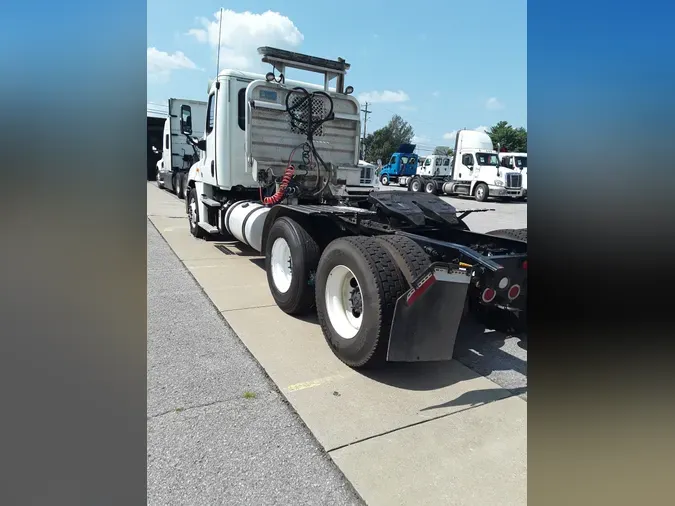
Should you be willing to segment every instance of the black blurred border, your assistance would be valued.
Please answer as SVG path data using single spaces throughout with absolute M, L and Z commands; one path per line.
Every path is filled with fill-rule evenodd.
M 528 154 L 535 167 L 529 190 L 529 283 L 528 440 L 528 502 L 538 505 L 598 505 L 673 504 L 671 484 L 675 467 L 674 313 L 672 299 L 675 234 L 673 200 L 675 161 L 672 152 L 672 119 L 675 109 L 672 64 L 667 72 L 658 62 L 672 61 L 671 48 L 655 44 L 636 58 L 626 35 L 672 33 L 666 17 L 659 17 L 643 3 L 638 9 L 652 14 L 635 17 L 618 4 L 573 2 L 558 10 L 544 3 L 528 3 Z M 557 57 L 565 44 L 573 56 Z
M 79 2 L 28 3 L 3 6 L 2 57 L 0 140 L 4 182 L 0 186 L 2 213 L 2 329 L 3 473 L 0 504 L 99 505 L 146 504 L 146 116 L 146 4 L 124 1 L 91 5 Z

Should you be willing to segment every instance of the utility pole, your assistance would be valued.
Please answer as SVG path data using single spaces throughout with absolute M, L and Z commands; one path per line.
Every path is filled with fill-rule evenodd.
M 361 109 L 361 112 L 365 113 L 364 114 L 364 122 L 363 137 L 361 145 L 362 145 L 362 154 L 361 158 L 365 157 L 364 147 L 366 136 L 367 119 L 368 115 L 373 111 L 368 110 L 368 102 L 366 102 L 365 105 L 365 109 Z

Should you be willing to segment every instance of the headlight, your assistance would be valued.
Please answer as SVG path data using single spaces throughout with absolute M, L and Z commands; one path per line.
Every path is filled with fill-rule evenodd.
M 504 186 L 504 182 L 501 180 L 494 180 L 494 185 L 497 186 Z

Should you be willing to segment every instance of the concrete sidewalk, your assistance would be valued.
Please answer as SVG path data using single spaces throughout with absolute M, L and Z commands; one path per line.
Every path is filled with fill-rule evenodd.
M 259 257 L 249 256 L 232 244 L 196 240 L 189 233 L 182 201 L 148 183 L 148 217 L 246 346 L 359 493 L 371 505 L 419 505 L 424 504 L 481 505 L 485 504 L 516 505 L 526 504 L 526 401 L 456 361 L 428 364 L 394 364 L 382 371 L 365 375 L 346 367 L 331 353 L 315 321 L 298 319 L 285 314 L 274 305 Z

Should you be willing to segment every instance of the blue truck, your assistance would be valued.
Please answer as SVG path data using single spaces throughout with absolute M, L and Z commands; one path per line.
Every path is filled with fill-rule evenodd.
M 410 177 L 415 175 L 418 167 L 418 155 L 414 153 L 416 146 L 415 144 L 401 144 L 398 149 L 391 157 L 388 163 L 382 167 L 379 177 L 380 183 L 386 187 L 391 182 L 400 184 L 400 178 L 405 177 Z M 407 178 L 405 181 L 407 185 Z

